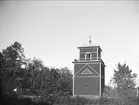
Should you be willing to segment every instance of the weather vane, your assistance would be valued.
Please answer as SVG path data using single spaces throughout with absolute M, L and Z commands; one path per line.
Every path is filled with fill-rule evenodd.
M 91 47 L 91 35 L 89 38 L 89 44 Z

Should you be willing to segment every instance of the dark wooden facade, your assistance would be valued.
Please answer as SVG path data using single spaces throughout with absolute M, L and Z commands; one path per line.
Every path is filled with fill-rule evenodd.
M 80 53 L 78 61 L 76 58 L 74 62 L 73 61 L 74 65 L 74 69 L 73 82 L 73 95 L 76 96 L 76 95 L 83 96 L 98 96 L 102 95 L 105 84 L 105 65 L 101 58 L 101 50 L 100 46 L 87 46 L 83 47 L 78 47 Z

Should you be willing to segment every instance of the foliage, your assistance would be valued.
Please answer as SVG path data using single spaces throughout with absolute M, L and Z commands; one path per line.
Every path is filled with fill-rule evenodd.
M 44 67 L 43 62 L 39 59 L 34 58 L 33 60 L 28 59 L 28 61 L 26 63 L 26 72 L 23 82 L 25 83 L 23 84 L 22 85 L 22 86 L 29 89 L 33 94 L 38 95 L 39 93 L 40 84 L 44 81 L 40 80 L 42 79 L 43 71 Z M 26 85 L 27 84 L 29 85 Z
M 56 104 L 61 105 L 98 105 L 99 101 L 99 99 L 91 99 L 83 97 L 78 97 L 80 96 L 73 97 L 65 96 L 63 97 L 59 97 L 59 98 Z
M 130 67 L 127 65 L 125 64 L 127 63 L 122 64 L 118 63 L 117 68 L 117 70 L 114 70 L 114 74 L 112 80 L 111 80 L 115 87 L 115 88 L 119 95 L 120 100 L 122 105 L 126 103 L 128 103 L 130 96 L 129 92 L 130 93 L 133 89 L 134 90 L 136 85 L 135 80 L 137 76 L 137 74 L 132 73 L 132 70 L 128 68 Z
M 58 69 L 52 68 L 50 69 L 44 66 L 42 61 L 38 59 L 34 58 L 33 60 L 28 60 L 28 62 L 26 66 L 26 73 L 25 77 L 23 81 L 22 87 L 28 88 L 33 95 L 41 97 L 40 98 L 40 102 L 48 102 L 49 104 L 53 104 L 55 102 L 57 97 L 61 95 L 71 95 L 72 93 L 72 75 L 69 69 L 67 68 L 61 68 L 60 70 Z M 31 84 L 27 86 L 26 84 Z
M 112 87 L 110 86 L 106 86 L 106 84 L 104 90 L 103 95 L 104 97 L 108 97 L 109 94 L 112 89 Z
M 73 87 L 72 83 L 73 85 L 72 75 L 71 71 L 66 67 L 65 68 L 61 68 L 59 71 L 60 76 L 60 80 L 59 84 L 58 84 L 61 91 L 61 94 L 62 92 L 64 96 L 64 94 L 68 95 L 72 95 L 72 85 Z
M 12 93 L 14 88 L 18 87 L 20 86 L 20 82 L 18 82 L 22 79 L 24 72 L 23 74 L 23 70 L 22 66 L 23 66 L 25 62 L 24 61 L 25 57 L 23 51 L 24 53 L 24 50 L 20 43 L 16 42 L 15 43 L 10 46 L 9 46 L 5 49 L 2 50 L 1 57 L 2 61 L 1 59 L 1 84 L 4 85 L 5 89 L 5 91 L 10 92 Z
M 0 76 L 2 87 L 1 85 L 2 91 L 2 104 L 4 105 L 8 105 L 9 103 L 12 105 L 16 105 L 14 104 L 21 105 L 50 105 L 54 104 L 63 105 L 92 105 L 90 104 L 96 105 L 101 104 L 99 105 L 115 104 L 113 105 L 122 104 L 118 102 L 121 99 L 116 99 L 112 98 L 112 99 L 102 97 L 98 100 L 99 99 L 89 99 L 82 97 L 72 97 L 72 75 L 71 71 L 67 67 L 58 69 L 56 68 L 49 68 L 45 66 L 41 60 L 36 58 L 30 59 L 25 58 L 24 51 L 24 50 L 21 44 L 17 42 L 15 42 L 15 43 L 9 46 L 5 49 L 0 52 L 0 62 L 1 78 Z M 112 81 L 114 85 L 115 83 L 115 89 L 119 92 L 121 97 L 128 97 L 129 90 L 133 90 L 136 84 L 135 83 L 136 74 L 132 74 L 132 72 L 126 64 L 120 65 L 122 64 L 118 64 L 117 68 L 118 69 L 114 71 L 114 75 Z M 138 99 L 134 98 L 134 99 L 130 98 L 125 104 L 129 104 L 136 105 Z M 20 97 L 12 91 L 16 88 L 21 89 L 21 93 Z M 109 85 L 106 89 L 105 87 L 105 94 L 109 93 L 112 89 Z M 28 95 L 28 97 L 34 97 L 32 98 L 25 98 L 25 91 Z M 23 96 L 24 94 L 24 98 L 22 98 Z
M 120 94 L 121 92 L 121 96 L 125 96 L 126 95 L 127 96 L 130 90 L 134 89 L 136 85 L 135 80 L 137 76 L 137 74 L 133 73 L 132 75 L 132 71 L 133 70 L 129 69 L 128 65 L 125 64 L 125 62 L 122 66 L 119 62 L 117 68 L 119 70 L 114 70 L 114 76 L 113 81 L 117 90 L 117 92 L 118 90 Z
M 56 101 L 57 97 L 62 95 L 65 96 L 72 95 L 72 75 L 69 69 L 67 68 L 55 69 L 57 68 L 49 68 L 44 66 L 42 61 L 40 59 L 34 58 L 33 60 L 29 59 L 26 59 L 24 53 L 24 49 L 20 43 L 16 42 L 15 43 L 2 50 L 2 52 L 0 52 L 0 62 L 1 78 L 3 94 L 8 94 L 12 96 L 12 94 L 14 94 L 13 90 L 16 88 L 18 89 L 17 93 L 19 94 L 19 90 L 21 91 L 20 93 L 22 94 L 19 95 L 29 94 L 27 95 L 37 96 L 39 100 L 39 102 L 45 102 L 51 104 L 52 104 Z

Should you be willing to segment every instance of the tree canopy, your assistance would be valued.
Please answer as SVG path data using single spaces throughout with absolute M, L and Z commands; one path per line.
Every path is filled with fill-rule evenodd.
M 40 100 L 45 101 L 47 101 L 47 103 L 52 104 L 55 102 L 57 97 L 61 95 L 68 95 L 66 96 L 72 95 L 72 74 L 70 70 L 67 67 L 58 69 L 59 68 L 49 68 L 45 66 L 44 67 L 43 61 L 34 57 L 33 59 L 26 58 L 24 53 L 24 49 L 20 43 L 19 42 L 15 42 L 15 43 L 2 50 L 2 52 L 0 52 L 1 76 L 2 84 L 3 88 L 2 86 L 3 91 L 9 93 L 9 94 L 14 93 L 14 89 L 17 88 L 17 93 L 19 92 L 18 90 L 20 90 L 21 95 L 23 95 L 28 92 L 30 93 L 30 95 L 36 96 L 40 97 Z
M 112 80 L 112 81 L 114 85 L 116 90 L 120 93 L 121 96 L 128 96 L 130 91 L 134 89 L 136 85 L 135 78 L 136 80 L 137 74 L 133 73 L 132 72 L 132 71 L 126 63 L 122 64 L 118 63 L 117 67 L 118 68 L 114 69 L 114 74 Z
M 2 86 L 4 86 L 3 90 L 4 89 L 5 89 L 10 92 L 12 92 L 14 88 L 19 85 L 19 82 L 16 82 L 23 77 L 23 72 L 22 65 L 26 64 L 25 63 L 24 60 L 25 62 L 24 50 L 20 43 L 16 42 L 15 43 L 9 46 L 5 49 L 2 50 L 1 57 L 2 61 L 1 59 L 1 78 Z
M 2 50 L 2 52 L 0 52 L 0 69 L 1 73 L 0 77 L 2 86 L 2 94 L 14 94 L 14 89 L 18 89 L 16 93 L 21 93 L 17 95 L 24 96 L 22 95 L 34 96 L 38 97 L 39 101 L 49 103 L 47 104 L 51 105 L 59 99 L 59 97 L 67 96 L 70 100 L 69 96 L 73 95 L 72 94 L 72 85 L 73 85 L 72 81 L 72 76 L 73 76 L 70 69 L 66 67 L 62 68 L 51 68 L 47 67 L 44 65 L 42 60 L 34 57 L 33 59 L 27 58 L 26 58 L 24 53 L 24 49 L 20 43 L 19 42 L 15 42 L 15 43 Z M 137 76 L 137 74 L 132 73 L 132 71 L 126 63 L 122 64 L 118 63 L 117 67 L 118 68 L 114 69 L 114 74 L 112 80 L 116 90 L 119 92 L 121 97 L 129 96 L 128 95 L 129 91 L 134 89 L 136 85 L 135 80 Z M 106 93 L 113 89 L 110 86 L 106 88 Z

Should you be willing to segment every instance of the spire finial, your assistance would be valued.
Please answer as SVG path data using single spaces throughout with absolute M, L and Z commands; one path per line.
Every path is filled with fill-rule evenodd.
M 91 45 L 91 35 L 89 38 L 89 45 Z

